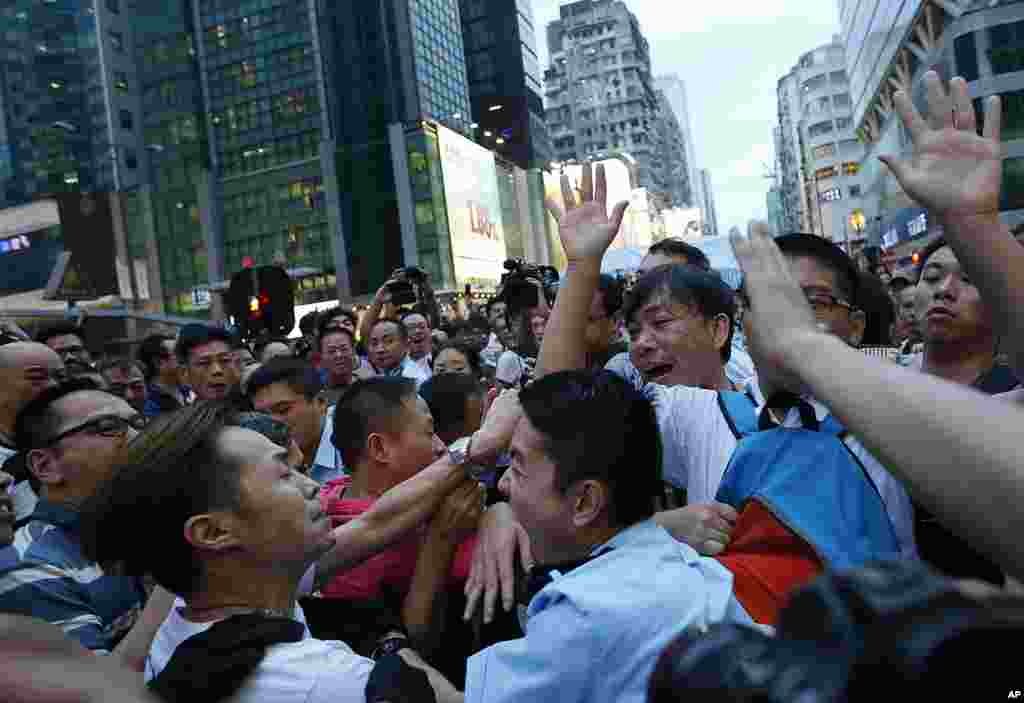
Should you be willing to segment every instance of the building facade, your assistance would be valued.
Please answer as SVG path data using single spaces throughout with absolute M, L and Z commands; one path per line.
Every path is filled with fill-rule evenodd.
M 636 161 L 638 184 L 653 193 L 668 193 L 669 185 L 665 176 L 665 158 L 659 142 L 661 108 L 651 74 L 650 47 L 634 14 L 620 0 L 580 0 L 560 6 L 560 18 L 547 26 L 547 36 L 550 64 L 545 73 L 546 120 L 557 161 L 567 161 L 605 158 L 614 153 L 629 153 Z
M 863 187 L 860 174 L 864 151 L 855 134 L 851 112 L 852 106 L 843 45 L 835 38 L 833 42 L 805 53 L 791 71 L 778 82 L 779 125 L 775 135 L 780 175 L 782 222 L 786 230 L 813 232 L 844 245 L 864 239 L 865 228 L 860 225 L 863 212 Z
M 667 108 L 663 105 L 662 109 L 669 123 L 675 122 L 673 133 L 677 124 L 682 154 L 672 162 L 677 174 L 677 207 L 695 206 L 700 202 L 697 175 L 698 170 L 685 83 L 678 75 L 671 74 L 656 78 L 656 87 L 667 103 Z
M 711 175 L 709 169 L 699 169 L 699 175 L 701 186 L 701 193 L 703 200 L 701 206 L 703 213 L 704 236 L 719 236 L 718 221 L 713 189 L 711 181 Z
M 876 160 L 880 154 L 909 155 L 913 147 L 892 106 L 895 90 L 907 91 L 920 112 L 926 109 L 923 75 L 934 69 L 946 80 L 957 75 L 963 76 L 979 113 L 985 97 L 998 94 L 1003 97 L 1002 134 L 1005 150 L 1001 217 L 1012 225 L 1024 221 L 1024 54 L 1024 3 L 1017 0 L 923 0 L 879 3 L 881 12 L 873 11 L 874 2 L 845 0 L 838 3 L 844 35 L 848 37 L 848 61 L 858 134 L 867 147 L 864 161 L 865 211 L 869 224 L 869 245 L 886 251 L 906 266 L 915 251 L 941 232 L 937 222 L 906 195 L 886 167 Z
M 460 5 L 473 127 L 482 142 L 523 169 L 546 167 L 554 157 L 544 118 L 542 77 L 538 58 L 536 32 L 532 7 L 529 0 L 461 0 Z

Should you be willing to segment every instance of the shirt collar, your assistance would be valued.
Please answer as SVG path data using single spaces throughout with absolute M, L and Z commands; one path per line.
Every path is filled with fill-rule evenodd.
M 32 521 L 38 521 L 55 525 L 71 532 L 77 532 L 79 525 L 79 513 L 68 505 L 40 499 L 37 504 L 31 518 Z
M 759 385 L 757 377 L 753 377 L 747 384 L 745 391 L 755 402 L 756 407 L 755 411 L 757 416 L 760 417 L 765 408 L 767 402 Z M 814 409 L 816 419 L 820 422 L 831 414 L 828 408 L 808 393 L 799 397 Z M 789 428 L 797 428 L 802 426 L 798 408 L 790 408 L 780 425 Z

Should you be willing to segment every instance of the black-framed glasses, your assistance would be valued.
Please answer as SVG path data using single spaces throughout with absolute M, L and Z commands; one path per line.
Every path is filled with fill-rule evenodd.
M 835 308 L 840 307 L 852 312 L 855 308 L 852 304 L 842 299 L 828 293 L 817 291 L 803 290 L 808 303 L 816 313 L 830 312 Z
M 145 428 L 149 418 L 138 413 L 130 418 L 126 418 L 116 415 L 107 415 L 95 418 L 65 431 L 46 441 L 43 446 L 52 446 L 63 439 L 76 434 L 87 434 L 95 436 L 104 436 L 109 437 L 122 436 L 132 429 L 139 431 Z

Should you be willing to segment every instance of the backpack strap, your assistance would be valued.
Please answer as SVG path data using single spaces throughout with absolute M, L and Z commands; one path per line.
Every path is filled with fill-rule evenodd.
M 737 441 L 758 431 L 758 419 L 756 413 L 756 404 L 754 400 L 749 394 L 731 391 L 719 391 L 718 396 L 718 404 L 724 418 Z

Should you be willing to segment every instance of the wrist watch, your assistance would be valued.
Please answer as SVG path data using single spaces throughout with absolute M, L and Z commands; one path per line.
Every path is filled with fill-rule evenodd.
M 370 658 L 376 661 L 385 656 L 396 653 L 402 649 L 410 647 L 409 640 L 405 636 L 396 634 L 388 637 L 379 643 L 372 653 Z
M 472 463 L 470 457 L 473 439 L 475 435 L 462 438 L 453 443 L 449 449 L 449 454 L 453 463 L 459 466 L 466 466 Z

